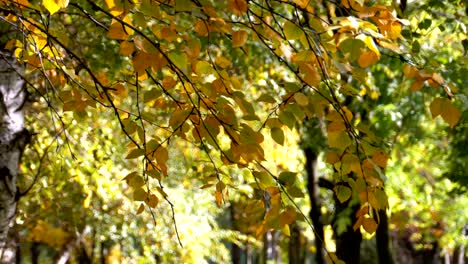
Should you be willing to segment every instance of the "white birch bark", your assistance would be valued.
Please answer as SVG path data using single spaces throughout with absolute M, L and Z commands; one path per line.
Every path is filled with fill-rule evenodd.
M 14 220 L 18 196 L 17 191 L 17 181 L 19 164 L 24 147 L 29 139 L 29 135 L 24 127 L 23 107 L 26 95 L 24 82 L 18 73 L 22 73 L 22 68 L 11 55 L 0 51 L 0 261 L 3 263 L 9 263 L 15 260 L 14 252 L 8 242 L 8 232 Z

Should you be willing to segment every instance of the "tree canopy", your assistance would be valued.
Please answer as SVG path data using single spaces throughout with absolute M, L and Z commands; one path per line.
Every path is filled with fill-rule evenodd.
M 467 189 L 466 140 L 467 113 L 466 83 L 466 1 L 377 1 L 237 0 L 221 1 L 199 0 L 71 0 L 0 0 L 1 60 L 10 61 L 9 53 L 25 69 L 15 71 L 27 84 L 26 126 L 32 135 L 30 144 L 25 150 L 17 183 L 19 204 L 15 223 L 29 230 L 29 240 L 61 248 L 73 237 L 86 236 L 88 224 L 102 230 L 92 230 L 111 242 L 116 235 L 115 225 L 123 232 L 163 219 L 155 228 L 167 236 L 161 240 L 148 234 L 127 233 L 134 246 L 142 251 L 168 247 L 164 241 L 183 246 L 198 235 L 235 240 L 240 244 L 262 238 L 273 228 L 289 238 L 297 220 L 315 232 L 314 224 L 303 211 L 308 206 L 302 199 L 307 192 L 296 141 L 313 148 L 322 161 L 338 204 L 356 204 L 355 219 L 336 223 L 373 235 L 381 222 L 379 212 L 391 210 L 404 221 L 404 214 L 409 213 L 408 219 L 432 219 L 442 226 L 443 203 L 453 201 Z M 209 232 L 211 225 L 221 229 L 223 224 L 214 216 L 229 207 L 238 218 L 237 235 Z M 212 217 L 195 229 L 177 215 L 189 215 L 195 218 L 202 212 Z M 192 259 L 205 258 L 206 252 L 189 243 Z M 440 226 L 417 226 L 436 237 Z M 188 202 L 181 210 L 174 201 L 180 194 Z M 331 250 L 326 251 L 331 262 L 341 262 Z M 57 197 L 63 198 L 61 209 L 53 208 Z M 467 213 L 457 206 L 458 215 L 468 219 Z M 135 222 L 128 212 L 144 215 Z M 168 261 L 176 261 L 170 257 L 158 256 Z M 221 255 L 213 261 L 226 261 Z M 411 179 L 415 173 L 424 178 Z M 436 196 L 440 205 L 432 204 Z

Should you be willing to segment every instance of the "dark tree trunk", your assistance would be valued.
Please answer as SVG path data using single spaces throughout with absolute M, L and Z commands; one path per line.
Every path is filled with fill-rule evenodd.
M 243 251 L 236 243 L 231 243 L 232 247 L 231 248 L 231 257 L 233 264 L 241 264 L 241 259 Z M 236 217 L 235 204 L 231 204 L 229 208 L 230 210 L 230 217 L 231 229 L 234 230 L 238 230 L 237 225 Z
M 359 203 L 352 205 L 351 206 L 349 201 L 342 204 L 335 197 L 336 213 L 333 222 L 334 231 L 336 240 L 336 254 L 339 259 L 344 261 L 347 264 L 360 264 L 360 249 L 362 238 L 361 233 L 359 229 L 354 232 L 352 225 L 357 221 L 355 214 L 360 207 Z M 338 234 L 336 227 L 338 217 L 347 217 L 342 215 L 344 211 L 350 209 L 352 210 L 349 216 L 352 224 L 348 225 L 345 231 L 340 234 Z
M 316 254 L 315 259 L 317 264 L 325 263 L 324 260 L 324 245 L 323 241 L 324 235 L 324 228 L 320 218 L 321 218 L 321 202 L 318 185 L 318 181 L 317 162 L 318 154 L 313 149 L 305 147 L 304 151 L 306 159 L 307 185 L 311 207 L 309 214 L 313 224 L 315 231 L 315 240 Z
M 39 243 L 35 242 L 32 242 L 30 250 L 31 252 L 31 263 L 34 264 L 38 264 L 39 262 L 39 253 L 40 255 Z
M 301 233 L 299 228 L 297 224 L 293 224 L 291 225 L 290 226 L 290 237 L 288 247 L 288 263 L 293 264 L 297 264 L 304 263 L 303 244 L 301 240 Z
M 390 239 L 388 225 L 388 217 L 385 211 L 381 210 L 379 213 L 380 222 L 376 232 L 376 241 L 379 263 L 380 264 L 392 264 L 394 263 L 390 250 Z

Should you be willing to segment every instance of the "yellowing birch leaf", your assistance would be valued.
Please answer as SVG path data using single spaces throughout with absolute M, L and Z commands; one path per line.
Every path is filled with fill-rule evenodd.
M 215 59 L 215 63 L 220 67 L 222 68 L 226 68 L 230 66 L 231 65 L 231 61 L 228 59 L 224 57 L 220 56 Z
M 308 102 L 308 97 L 302 93 L 298 92 L 294 94 L 294 98 L 297 103 L 302 106 L 304 106 L 308 105 L 309 101 Z
M 217 205 L 219 208 L 222 205 L 223 201 L 223 196 L 221 192 L 217 191 L 215 191 L 215 197 Z
M 300 38 L 303 34 L 303 32 L 301 28 L 300 28 L 296 25 L 288 20 L 284 23 L 283 28 L 284 33 L 287 40 L 296 40 Z
M 186 70 L 187 68 L 188 59 L 185 53 L 184 53 L 173 51 L 174 52 L 170 52 L 168 56 L 172 63 L 180 69 L 182 70 Z
M 405 76 L 405 77 L 410 78 L 416 78 L 414 77 L 418 76 L 418 69 L 415 67 L 411 65 L 407 64 L 405 64 L 403 68 L 403 72 Z
M 274 141 L 279 144 L 282 145 L 284 144 L 284 134 L 283 130 L 279 127 L 275 127 L 271 128 L 271 136 Z
M 246 1 L 244 0 L 230 0 L 229 3 L 229 9 L 233 10 L 233 11 L 235 15 L 240 16 L 246 13 L 248 9 L 248 5 Z
M 248 37 L 247 32 L 243 30 L 238 30 L 240 31 L 234 31 L 232 34 L 232 40 L 233 44 L 232 44 L 234 48 L 240 47 L 243 46 L 246 42 Z
M 377 229 L 377 224 L 373 218 L 364 218 L 362 222 L 362 227 L 363 225 L 364 230 L 370 234 L 374 233 Z
M 315 64 L 311 63 L 301 63 L 299 66 L 299 72 L 305 77 L 303 77 L 305 82 L 309 85 L 314 87 L 318 87 L 320 83 L 321 77 L 319 73 Z
M 350 199 L 352 192 L 350 188 L 346 186 L 340 185 L 336 185 L 334 189 L 335 193 L 337 196 L 338 200 L 342 203 L 343 203 Z
M 147 197 L 147 195 L 146 191 L 141 188 L 137 188 L 134 190 L 133 197 L 135 201 L 145 201 Z
M 306 8 L 311 1 L 312 0 L 294 0 L 293 2 L 300 6 L 302 8 Z
M 135 48 L 133 43 L 126 41 L 122 41 L 120 45 L 120 53 L 125 56 L 129 56 L 130 55 L 134 52 Z
M 331 148 L 335 148 L 341 150 L 343 150 L 350 146 L 352 142 L 349 136 L 346 132 L 347 131 L 341 131 L 339 132 L 329 133 L 328 138 L 328 144 Z
M 461 116 L 461 112 L 458 108 L 454 106 L 450 100 L 445 98 L 435 98 L 431 104 L 430 107 L 431 113 L 433 118 L 438 117 L 436 116 L 441 115 L 443 119 L 449 126 L 453 128 L 458 122 Z
M 358 60 L 358 64 L 363 68 L 365 68 L 371 65 L 379 60 L 379 59 L 376 53 L 372 51 L 364 51 L 360 56 Z
M 281 230 L 282 230 L 282 233 L 288 237 L 290 237 L 290 232 L 289 225 L 284 225 Z
M 430 110 L 432 115 L 432 118 L 435 118 L 442 113 L 442 108 L 443 108 L 445 103 L 443 98 L 436 98 L 431 102 L 430 106 Z
M 159 200 L 156 195 L 152 194 L 150 195 L 149 195 L 148 199 L 145 200 L 145 202 L 148 206 L 152 208 L 156 208 L 158 204 Z
M 64 8 L 68 6 L 69 1 L 67 0 L 43 0 L 43 4 L 46 9 L 51 13 L 49 14 L 53 14 L 55 13 L 62 8 Z
M 362 40 L 369 49 L 370 50 L 375 53 L 378 58 L 380 58 L 380 52 L 377 46 L 374 41 L 374 40 L 371 36 L 363 34 L 360 34 L 357 38 Z
M 378 151 L 377 151 L 373 154 L 372 159 L 378 166 L 382 168 L 386 168 L 387 163 L 388 159 L 388 155 L 384 153 L 380 150 Z
M 124 29 L 124 27 L 120 22 L 116 21 L 114 22 L 113 22 L 109 28 L 108 33 L 107 31 L 107 36 L 112 39 L 119 40 L 126 40 L 128 37 L 129 36 Z
M 132 159 L 137 158 L 144 155 L 145 154 L 143 149 L 132 149 L 128 154 L 126 157 L 126 159 Z
M 140 205 L 137 211 L 137 214 L 141 214 L 144 210 L 144 204 L 140 204 Z

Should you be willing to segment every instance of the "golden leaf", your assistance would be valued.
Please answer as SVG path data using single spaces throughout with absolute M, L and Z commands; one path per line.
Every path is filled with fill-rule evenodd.
M 69 1 L 67 0 L 43 0 L 43 4 L 46 9 L 51 13 L 49 14 L 53 14 L 55 13 L 62 8 L 64 8 L 68 6 Z
M 232 39 L 233 47 L 235 48 L 243 46 L 246 43 L 248 36 L 247 32 L 243 30 L 238 30 L 240 31 L 234 31 L 232 34 Z
M 374 233 L 377 229 L 377 224 L 373 218 L 364 218 L 362 222 L 362 227 L 363 225 L 364 230 L 370 234 Z
M 358 64 L 363 68 L 365 68 L 371 65 L 379 60 L 379 59 L 376 53 L 372 51 L 366 51 L 362 53 L 358 59 Z
M 141 214 L 144 210 L 144 204 L 142 204 L 144 203 L 140 204 L 139 208 L 137 210 L 137 214 Z
M 230 0 L 229 3 L 229 9 L 233 10 L 233 11 L 235 15 L 240 16 L 246 13 L 248 9 L 248 5 L 246 1 L 244 0 Z
M 129 34 L 125 31 L 124 27 L 120 22 L 116 21 L 114 21 L 110 26 L 108 32 L 107 31 L 107 36 L 112 39 L 119 40 L 125 40 L 128 38 Z
M 134 52 L 135 48 L 133 43 L 126 41 L 122 41 L 120 45 L 120 53 L 125 56 L 129 56 L 130 55 Z

